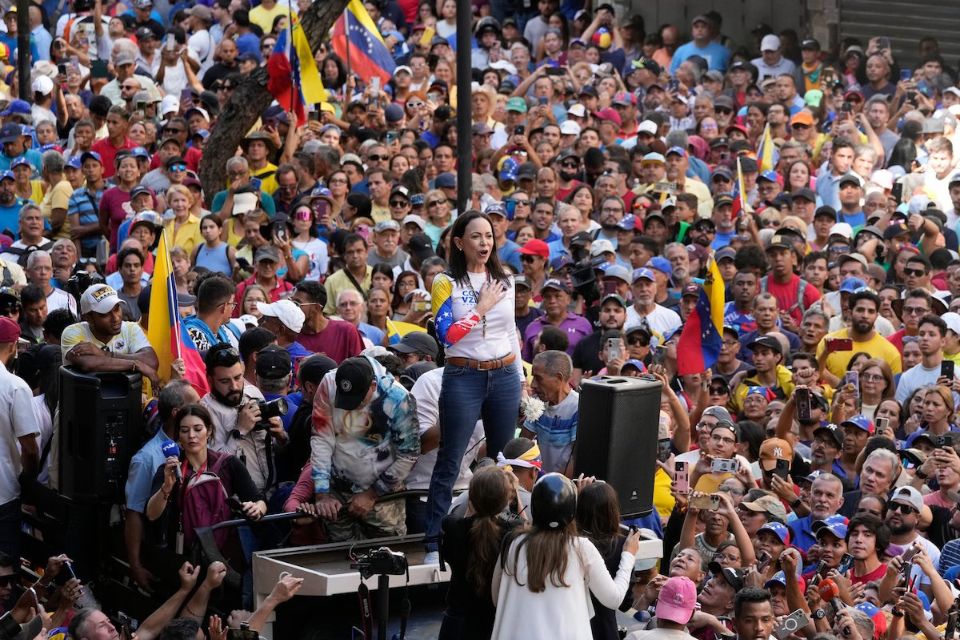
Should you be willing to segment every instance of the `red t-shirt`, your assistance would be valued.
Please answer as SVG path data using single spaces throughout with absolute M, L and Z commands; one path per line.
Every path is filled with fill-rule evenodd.
M 285 294 L 293 290 L 293 285 L 284 278 L 277 277 L 277 285 L 269 293 L 271 302 L 276 302 L 283 298 Z M 234 317 L 238 317 L 242 314 L 241 307 L 246 288 L 256 282 L 256 275 L 253 275 L 239 284 L 236 291 L 236 301 L 238 304 L 234 311 Z
M 130 192 L 122 190 L 118 187 L 112 187 L 104 192 L 100 204 L 100 213 L 101 221 L 105 216 L 108 220 L 110 235 L 109 239 L 112 252 L 117 250 L 117 240 L 119 227 L 126 218 L 127 214 L 122 205 L 130 201 Z
M 879 582 L 884 576 L 888 567 L 885 563 L 881 563 L 875 570 L 867 574 L 860 576 L 855 575 L 852 569 L 849 573 L 849 577 L 852 585 L 865 584 L 872 582 Z
M 888 336 L 887 335 L 887 340 L 897 348 L 900 353 L 902 358 L 903 352 L 904 342 L 904 338 L 907 334 L 906 333 L 906 329 L 904 328 Z
M 813 285 L 807 282 L 803 292 L 802 303 L 798 305 L 798 290 L 800 286 L 801 278 L 794 273 L 788 284 L 777 283 L 772 275 L 767 278 L 767 291 L 777 299 L 778 307 L 781 311 L 789 311 L 792 318 L 797 325 L 801 323 L 804 311 L 821 298 L 821 292 Z
M 105 267 L 105 273 L 108 275 L 117 271 L 117 258 L 118 254 L 114 253 L 109 258 Z M 143 267 L 144 272 L 151 274 L 153 273 L 154 265 L 154 259 L 153 254 L 148 251 L 145 254 L 145 260 Z
M 111 178 L 115 173 L 115 159 L 118 152 L 122 150 L 129 150 L 135 148 L 136 144 L 127 137 L 124 142 L 119 148 L 114 146 L 107 137 L 97 141 L 92 145 L 91 150 L 100 154 L 103 167 L 103 178 Z
M 313 334 L 301 333 L 297 339 L 305 348 L 315 353 L 321 353 L 329 357 L 339 364 L 347 358 L 358 356 L 364 347 L 359 332 L 355 326 L 348 322 L 329 318 L 327 327 L 320 333 Z

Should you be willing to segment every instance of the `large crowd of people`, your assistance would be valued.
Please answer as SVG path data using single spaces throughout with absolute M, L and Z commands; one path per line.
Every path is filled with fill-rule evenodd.
M 960 590 L 960 420 L 960 246 L 960 91 L 956 70 L 931 36 L 919 40 L 913 69 L 898 60 L 887 37 L 829 43 L 760 25 L 745 42 L 730 41 L 717 11 L 651 30 L 641 17 L 575 0 L 473 1 L 470 96 L 457 93 L 455 0 L 366 0 L 363 5 L 392 59 L 388 82 L 364 80 L 328 39 L 314 53 L 328 99 L 301 121 L 288 104 L 267 108 L 225 166 L 226 183 L 212 187 L 198 179 L 206 142 L 237 87 L 266 60 L 308 2 L 227 0 L 174 4 L 166 0 L 30 2 L 30 51 L 18 51 L 17 5 L 5 5 L 0 43 L 0 402 L 0 636 L 29 638 L 246 638 L 260 631 L 303 582 L 286 574 L 254 611 L 250 559 L 258 549 L 423 534 L 425 564 L 438 563 L 449 581 L 441 638 L 692 638 L 885 640 L 954 637 Z M 141 374 L 145 384 L 143 433 L 125 475 L 122 505 L 102 528 L 113 530 L 128 582 L 159 604 L 136 628 L 73 571 L 74 559 L 53 548 L 37 582 L 22 568 L 24 511 L 61 486 L 61 365 L 80 375 Z M 650 513 L 622 514 L 611 484 L 576 473 L 580 384 L 600 376 L 637 376 L 663 385 L 659 416 L 635 415 L 658 440 Z M 184 336 L 202 357 L 202 372 L 180 359 L 168 366 L 150 340 L 152 273 L 169 260 Z M 684 327 L 693 315 L 697 326 L 722 315 L 718 354 L 698 344 L 706 370 L 690 372 Z M 471 182 L 459 185 L 457 112 L 470 102 Z M 647 558 L 645 541 L 661 540 L 663 558 Z M 704 291 L 724 289 L 722 313 Z M 202 566 L 184 562 L 199 547 L 207 550 Z M 30 78 L 13 70 L 29 54 Z M 292 514 L 286 522 L 258 522 L 279 512 Z M 18 99 L 26 81 L 33 100 Z

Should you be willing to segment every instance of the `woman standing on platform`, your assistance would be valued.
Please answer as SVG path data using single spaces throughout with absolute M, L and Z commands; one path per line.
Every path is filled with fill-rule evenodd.
M 449 271 L 436 276 L 432 288 L 432 308 L 436 325 L 436 337 L 444 345 L 446 357 L 439 407 L 441 440 L 430 486 L 426 532 L 429 553 L 425 562 L 436 561 L 436 542 L 443 518 L 449 510 L 453 488 L 470 435 L 478 419 L 483 418 L 488 456 L 495 457 L 514 433 L 518 419 L 522 377 L 518 340 L 514 319 L 514 283 L 498 259 L 492 224 L 487 216 L 477 211 L 468 211 L 456 219 L 451 231 Z

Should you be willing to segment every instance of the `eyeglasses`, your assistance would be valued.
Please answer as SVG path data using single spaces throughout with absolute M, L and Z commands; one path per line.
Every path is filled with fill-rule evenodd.
M 301 308 L 307 306 L 315 305 L 319 305 L 321 303 L 313 302 L 300 302 L 294 299 L 290 300 L 299 308 Z
M 389 206 L 393 208 L 403 208 L 409 205 L 406 201 L 397 200 L 389 202 Z
M 530 206 L 531 203 L 530 200 L 524 199 L 514 199 L 516 206 Z
M 883 381 L 885 377 L 880 374 L 861 374 L 860 378 L 864 381 L 871 382 L 876 382 Z
M 923 315 L 929 313 L 928 308 L 924 307 L 911 307 L 903 306 L 903 315 Z
M 739 342 L 735 340 L 723 340 L 722 343 L 723 346 L 738 346 Z
M 389 156 L 386 155 L 372 154 L 368 156 L 368 160 L 373 161 L 385 161 L 389 159 Z
M 19 581 L 20 577 L 17 573 L 12 574 L 0 576 L 0 586 L 9 586 Z
M 523 262 L 534 262 L 535 258 L 535 256 L 531 255 L 521 255 L 519 259 Z
M 427 207 L 431 207 L 438 206 L 444 202 L 444 200 L 432 200 L 427 203 Z
M 919 513 L 918 510 L 911 506 L 895 502 L 891 502 L 888 506 L 888 511 L 900 511 L 902 514 L 907 515 L 915 514 Z
M 729 393 L 728 389 L 724 387 L 709 387 L 709 394 L 714 395 L 725 395 Z
M 926 271 L 922 269 L 912 269 L 904 268 L 903 270 L 904 274 L 908 276 L 921 277 L 926 275 Z
M 604 213 L 622 213 L 624 209 L 617 207 L 604 207 L 600 210 Z
M 214 367 L 229 367 L 241 361 L 240 353 L 234 347 L 228 347 L 213 352 L 210 364 Z

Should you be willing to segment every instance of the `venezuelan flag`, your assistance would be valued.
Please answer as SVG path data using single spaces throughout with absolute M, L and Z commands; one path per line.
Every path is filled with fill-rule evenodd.
M 349 62 L 352 71 L 365 80 L 379 75 L 383 86 L 392 78 L 396 65 L 379 31 L 360 0 L 351 0 L 344 14 L 335 24 L 332 41 L 334 50 L 341 59 Z M 347 51 L 349 37 L 349 58 Z
M 152 282 L 149 310 L 149 323 L 147 336 L 159 359 L 158 376 L 165 383 L 171 378 L 171 364 L 175 359 L 182 358 L 185 364 L 186 373 L 185 377 L 201 396 L 209 392 L 204 362 L 192 341 L 187 337 L 178 310 L 176 285 L 171 261 L 166 240 L 167 232 L 163 232 L 159 242 Z
M 679 376 L 704 372 L 716 362 L 722 342 L 724 295 L 724 282 L 715 261 L 712 257 L 709 261 L 707 278 L 694 312 L 688 316 L 677 345 L 677 366 Z
M 764 129 L 757 151 L 757 156 L 760 173 L 774 169 L 779 155 L 771 136 L 769 123 Z
M 734 201 L 731 214 L 734 219 L 739 218 L 742 213 L 748 211 L 747 204 L 747 195 L 741 165 L 740 157 L 737 157 L 737 179 L 735 189 L 733 196 Z
M 325 102 L 327 97 L 312 51 L 300 24 L 296 22 L 280 33 L 272 53 L 267 63 L 268 73 L 268 90 L 274 97 L 282 108 L 291 110 L 297 117 L 300 126 L 306 123 L 305 105 Z
M 387 335 L 387 340 L 389 345 L 393 345 L 399 343 L 403 337 L 412 332 L 426 332 L 426 329 L 418 325 L 401 321 L 392 321 L 389 317 L 386 321 Z

